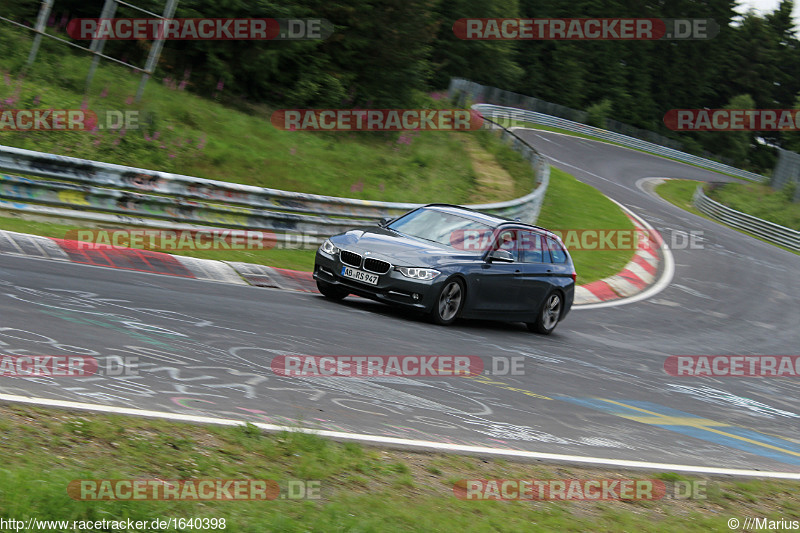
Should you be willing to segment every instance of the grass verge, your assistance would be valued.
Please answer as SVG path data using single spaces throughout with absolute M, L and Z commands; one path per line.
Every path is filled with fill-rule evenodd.
M 681 208 L 694 214 L 708 218 L 698 210 L 693 203 L 693 196 L 698 186 L 701 182 L 690 180 L 671 179 L 666 180 L 655 188 L 655 192 L 660 196 L 671 203 Z
M 663 532 L 724 530 L 729 518 L 751 516 L 788 519 L 799 515 L 798 482 L 765 480 L 709 479 L 668 473 L 623 472 L 560 465 L 526 464 L 475 457 L 382 450 L 328 441 L 316 436 L 290 432 L 267 435 L 251 425 L 236 428 L 192 425 L 136 418 L 7 405 L 0 407 L 1 449 L 5 460 L 0 473 L 0 517 L 5 519 L 76 520 L 151 520 L 155 518 L 225 518 L 227 532 L 276 531 L 359 531 L 366 532 L 433 531 L 621 531 Z M 72 499 L 67 492 L 69 481 L 85 479 L 159 479 L 163 480 L 242 479 L 276 480 L 283 490 L 290 480 L 319 481 L 319 499 L 255 501 L 84 501 Z M 668 497 L 653 501 L 468 501 L 455 498 L 453 484 L 462 479 L 657 479 L 666 482 Z M 675 481 L 705 481 L 705 499 L 673 499 Z M 192 531 L 187 529 L 170 528 L 161 531 Z
M 800 202 L 793 202 L 794 187 L 788 187 L 782 190 L 774 190 L 769 185 L 750 183 L 726 183 L 708 187 L 707 196 L 731 208 L 762 219 L 796 230 L 800 230 Z
M 581 182 L 566 172 L 551 166 L 550 182 L 538 222 L 541 226 L 554 230 L 598 229 L 621 230 L 633 230 L 634 227 L 629 218 L 621 211 L 619 207 L 594 188 Z M 634 250 L 594 249 L 569 249 L 578 275 L 577 282 L 582 285 L 617 273 L 629 262 L 634 254 Z

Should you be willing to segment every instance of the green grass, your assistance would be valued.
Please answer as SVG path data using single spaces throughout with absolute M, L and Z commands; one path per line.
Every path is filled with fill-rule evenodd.
M 486 137 L 479 132 L 439 132 L 435 131 L 387 133 L 363 132 L 320 133 L 281 131 L 270 123 L 271 108 L 236 102 L 238 109 L 150 80 L 141 103 L 131 101 L 140 78 L 128 70 L 104 61 L 99 68 L 85 103 L 92 111 L 117 110 L 140 112 L 142 128 L 121 134 L 117 131 L 75 132 L 38 131 L 34 132 L 0 132 L 0 144 L 41 151 L 225 181 L 309 193 L 387 201 L 464 203 L 471 197 L 478 179 L 459 135 Z M 90 63 L 89 55 L 45 38 L 35 66 L 23 77 L 19 76 L 30 47 L 30 33 L 0 24 L 0 100 L 10 100 L 8 107 L 74 109 L 84 104 L 84 83 Z M 533 184 L 530 170 L 514 163 L 510 172 L 516 184 L 504 199 L 511 199 L 530 191 Z M 506 158 L 521 160 L 509 147 L 494 147 Z
M 750 215 L 796 230 L 800 230 L 800 202 L 793 202 L 794 189 L 790 187 L 784 190 L 774 190 L 769 185 L 759 184 L 728 183 L 708 188 L 707 196 L 727 206 Z
M 476 137 L 480 145 L 494 160 L 503 169 L 513 177 L 517 176 L 514 180 L 514 189 L 513 198 L 519 198 L 531 192 L 532 188 L 530 184 L 534 182 L 535 177 L 529 161 L 524 160 L 520 155 L 506 144 L 501 142 L 497 142 L 496 137 L 499 132 L 477 131 Z M 529 176 L 529 179 L 521 179 L 520 177 Z
M 579 181 L 571 175 L 555 167 L 551 167 L 550 182 L 543 206 L 537 224 L 553 230 L 594 229 L 633 230 L 634 227 L 630 220 L 616 205 L 594 188 Z M 577 282 L 582 285 L 617 273 L 629 262 L 634 254 L 633 250 L 579 250 L 570 250 L 578 275 Z
M 385 450 L 336 443 L 311 435 L 289 432 L 266 435 L 252 425 L 233 428 L 188 425 L 140 418 L 81 413 L 24 406 L 1 406 L 0 410 L 1 450 L 4 460 L 0 475 L 0 518 L 55 520 L 151 520 L 155 518 L 225 518 L 227 532 L 274 531 L 361 531 L 365 532 L 434 531 L 637 531 L 654 532 L 723 530 L 730 516 L 798 517 L 797 482 L 699 478 L 691 475 L 649 474 L 546 464 L 529 464 L 472 457 Z M 708 499 L 666 499 L 655 501 L 562 502 L 467 501 L 456 498 L 452 486 L 461 479 L 665 479 L 668 489 L 675 480 L 705 481 Z M 274 480 L 284 488 L 289 480 L 319 480 L 319 499 L 300 500 L 179 502 L 171 501 L 81 501 L 70 498 L 66 490 L 70 481 L 85 479 L 253 479 Z
M 701 182 L 690 180 L 669 179 L 665 181 L 655 188 L 655 192 L 660 196 L 671 203 L 685 210 L 697 215 L 706 217 L 693 205 L 693 196 L 698 186 Z

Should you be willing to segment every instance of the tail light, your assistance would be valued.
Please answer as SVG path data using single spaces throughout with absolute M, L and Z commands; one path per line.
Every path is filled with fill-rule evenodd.
M 577 274 L 575 270 L 573 269 L 571 276 L 573 280 L 573 282 L 576 282 L 577 276 Z

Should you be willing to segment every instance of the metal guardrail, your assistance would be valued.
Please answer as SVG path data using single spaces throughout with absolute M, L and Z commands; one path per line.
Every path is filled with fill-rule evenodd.
M 699 185 L 694 194 L 693 199 L 694 205 L 703 213 L 714 219 L 762 238 L 770 242 L 781 245 L 796 251 L 800 251 L 800 232 L 738 211 L 724 205 L 708 197 L 704 193 L 702 185 Z
M 565 119 L 531 111 L 488 104 L 476 104 L 471 107 L 485 117 L 491 117 L 496 119 L 513 120 L 560 128 L 572 132 L 584 134 L 632 148 L 667 157 L 709 169 L 760 182 L 768 181 L 767 177 L 670 148 L 639 139 Z
M 371 201 L 292 192 L 231 183 L 62 156 L 10 147 L 0 146 L 0 170 L 60 180 L 59 182 L 0 175 L 0 198 L 12 201 L 1 203 L 4 208 L 23 209 L 27 202 L 77 210 L 74 216 L 79 219 L 81 211 L 99 213 L 112 213 L 127 217 L 143 217 L 187 223 L 270 230 L 278 232 L 329 235 L 357 226 L 367 226 L 384 217 L 393 217 L 424 204 Z M 549 181 L 549 163 L 523 140 L 505 128 L 494 125 L 504 139 L 532 165 L 535 177 L 534 189 L 528 195 L 509 201 L 468 206 L 476 209 L 532 223 L 536 222 Z
M 86 186 L 104 186 L 144 194 L 156 194 L 175 197 L 181 199 L 192 199 L 236 205 L 315 215 L 338 215 L 377 219 L 399 214 L 413 208 L 418 204 L 379 202 L 299 193 L 226 182 L 82 159 L 4 146 L 0 146 L 0 170 L 67 181 Z
M 491 104 L 528 110 L 581 123 L 587 123 L 589 114 L 585 111 L 575 109 L 529 96 L 477 83 L 461 78 L 451 78 L 447 94 L 463 107 L 467 102 L 467 96 L 472 103 Z M 646 140 L 659 145 L 681 150 L 683 145 L 677 141 L 651 131 L 638 128 L 610 119 L 606 119 L 604 127 L 614 132 Z
M 368 226 L 370 221 L 303 215 L 212 204 L 96 187 L 46 181 L 6 175 L 0 175 L 0 197 L 13 200 L 62 207 L 68 206 L 77 210 L 110 213 L 198 224 L 223 226 L 293 233 L 314 233 L 335 234 L 357 226 Z

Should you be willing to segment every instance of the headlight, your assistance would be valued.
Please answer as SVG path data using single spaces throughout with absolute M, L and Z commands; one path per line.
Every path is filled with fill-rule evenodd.
M 340 250 L 334 245 L 332 243 L 329 239 L 326 239 L 320 247 L 320 250 L 330 255 L 336 255 Z
M 434 269 L 410 267 L 396 267 L 398 271 L 406 277 L 425 281 L 433 279 L 440 274 L 440 271 Z

